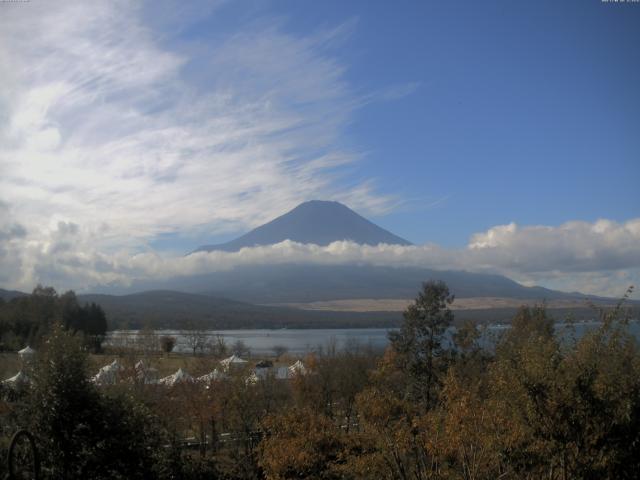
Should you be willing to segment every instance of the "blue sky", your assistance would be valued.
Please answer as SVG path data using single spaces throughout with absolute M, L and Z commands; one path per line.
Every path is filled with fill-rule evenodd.
M 528 284 L 609 294 L 640 278 L 639 216 L 640 144 L 640 4 L 587 1 L 485 2 L 246 1 L 229 2 L 79 2 L 0 4 L 0 258 L 0 287 L 27 288 L 36 282 L 56 282 L 79 289 L 187 268 L 166 263 L 199 245 L 228 240 L 312 198 L 339 200 L 411 242 L 436 248 L 425 253 L 403 252 L 409 264 L 413 254 L 427 266 L 496 271 Z
M 394 83 L 415 82 L 420 85 L 414 93 L 396 101 L 373 103 L 357 112 L 348 130 L 349 140 L 367 151 L 365 173 L 376 178 L 382 191 L 402 196 L 407 205 L 379 222 L 416 242 L 432 241 L 449 245 L 464 245 L 471 233 L 512 221 L 524 224 L 558 225 L 570 219 L 595 220 L 599 218 L 626 220 L 637 215 L 640 204 L 640 50 L 640 8 L 636 5 L 607 5 L 598 1 L 472 2 L 293 2 L 278 2 L 276 11 L 289 19 L 286 27 L 298 32 L 352 19 L 356 23 L 345 48 L 336 53 L 348 65 L 347 80 L 362 90 L 376 91 Z M 443 198 L 435 207 L 424 207 Z
M 255 22 L 272 21 L 295 36 L 323 29 L 344 28 L 344 37 L 330 52 L 345 68 L 344 80 L 360 95 L 373 95 L 398 88 L 399 98 L 371 102 L 355 111 L 339 142 L 364 155 L 348 181 L 374 179 L 378 191 L 398 198 L 400 204 L 384 215 L 371 215 L 377 222 L 417 243 L 433 242 L 462 247 L 474 232 L 512 221 L 525 224 L 559 225 L 571 219 L 594 221 L 602 217 L 623 221 L 638 215 L 640 167 L 640 54 L 635 46 L 640 44 L 640 8 L 634 5 L 609 5 L 597 1 L 539 2 L 397 2 L 343 1 L 230 2 L 171 38 L 172 43 L 203 41 L 214 43 Z

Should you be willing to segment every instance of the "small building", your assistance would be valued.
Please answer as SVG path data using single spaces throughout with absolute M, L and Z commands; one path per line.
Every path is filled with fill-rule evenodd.
M 287 380 L 290 378 L 290 374 L 289 367 L 283 366 L 285 367 L 277 367 L 275 371 L 275 378 L 278 380 Z
M 247 361 L 235 355 L 233 355 L 220 361 L 220 365 L 223 371 L 227 371 L 232 368 L 242 367 L 248 363 Z

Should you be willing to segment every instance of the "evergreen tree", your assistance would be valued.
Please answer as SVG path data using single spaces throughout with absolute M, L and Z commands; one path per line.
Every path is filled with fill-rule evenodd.
M 398 332 L 390 332 L 389 337 L 393 348 L 399 353 L 404 369 L 408 374 L 410 386 L 410 395 L 413 399 L 423 402 L 427 409 L 433 405 L 435 388 L 439 381 L 440 366 L 439 361 L 444 351 L 442 343 L 444 333 L 453 321 L 453 314 L 449 308 L 454 299 L 445 283 L 440 281 L 430 281 L 423 284 L 423 288 L 413 304 L 408 307 L 403 314 L 404 320 L 402 327 Z

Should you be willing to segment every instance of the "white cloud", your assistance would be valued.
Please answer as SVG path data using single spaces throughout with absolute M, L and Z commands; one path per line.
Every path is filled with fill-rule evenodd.
M 332 42 L 340 40 L 351 25 L 298 37 L 284 33 L 278 21 L 266 20 L 239 29 L 216 43 L 183 45 L 179 53 L 166 50 L 160 41 L 165 32 L 149 28 L 144 9 L 134 2 L 61 2 L 54 4 L 35 2 L 4 10 L 0 22 L 0 73 L 4 87 L 0 97 L 0 196 L 35 236 L 45 234 L 43 227 L 69 220 L 89 230 L 105 228 L 109 233 L 106 244 L 144 244 L 155 235 L 198 228 L 216 234 L 229 227 L 252 227 L 307 199 L 348 197 L 362 212 L 386 212 L 392 199 L 377 194 L 370 180 L 344 187 L 341 166 L 358 160 L 359 154 L 340 147 L 343 130 L 358 102 L 343 78 L 345 68 L 332 55 Z M 178 17 L 194 20 L 193 12 L 180 10 Z M 177 26 L 154 17 L 150 25 Z
M 633 267 L 640 267 L 640 219 L 634 219 L 624 223 L 618 223 L 608 220 L 599 220 L 593 223 L 575 221 L 566 223 L 558 227 L 540 226 L 530 226 L 522 228 L 514 224 L 493 227 L 486 232 L 474 235 L 469 244 L 469 249 L 477 260 L 488 265 L 498 265 L 506 270 L 532 273 L 547 272 L 555 270 L 582 272 L 623 269 Z
M 84 289 L 104 285 L 128 285 L 134 280 L 153 280 L 223 271 L 246 265 L 274 265 L 292 263 L 327 265 L 359 264 L 399 267 L 403 266 L 499 273 L 528 285 L 542 285 L 563 290 L 618 297 L 631 284 L 637 284 L 640 279 L 640 218 L 623 223 L 600 221 L 594 223 L 570 222 L 558 227 L 539 227 L 500 226 L 472 236 L 466 248 L 449 249 L 434 245 L 408 246 L 389 245 L 365 246 L 346 241 L 335 242 L 327 246 L 309 245 L 286 241 L 275 245 L 242 249 L 238 252 L 200 252 L 187 256 L 169 256 L 151 252 L 133 254 L 125 249 L 107 253 L 96 248 L 96 239 L 106 234 L 104 230 L 89 231 L 71 223 L 60 222 L 50 227 L 45 241 L 11 242 L 3 260 L 0 251 L 0 263 L 5 263 L 8 258 L 14 258 L 15 278 L 8 287 L 28 289 L 38 282 L 69 288 Z

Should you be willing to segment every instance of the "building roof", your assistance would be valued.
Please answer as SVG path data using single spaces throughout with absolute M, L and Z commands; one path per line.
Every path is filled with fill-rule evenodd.
M 245 364 L 248 362 L 247 361 L 235 355 L 233 355 L 220 361 L 220 364 L 225 370 L 229 368 L 229 366 L 234 365 L 238 365 Z

